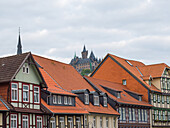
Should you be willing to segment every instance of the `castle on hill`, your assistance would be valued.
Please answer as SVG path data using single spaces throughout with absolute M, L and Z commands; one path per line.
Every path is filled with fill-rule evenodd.
M 88 69 L 92 72 L 98 65 L 101 61 L 101 59 L 99 59 L 96 57 L 95 56 L 92 50 L 88 59 L 88 50 L 86 50 L 85 44 L 82 52 L 81 51 L 82 57 L 78 58 L 80 57 L 76 56 L 76 53 L 73 59 L 71 60 L 70 65 L 71 65 L 80 73 L 81 73 L 83 69 Z

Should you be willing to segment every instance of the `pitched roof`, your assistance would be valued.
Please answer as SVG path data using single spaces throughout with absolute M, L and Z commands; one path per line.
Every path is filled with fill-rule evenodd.
M 143 74 L 140 72 L 139 67 L 145 67 L 146 65 L 141 62 L 132 60 L 125 59 L 111 54 L 107 54 L 107 57 L 106 55 L 105 60 L 108 56 L 109 57 L 114 61 L 115 61 L 121 66 L 127 70 L 146 87 L 150 90 L 160 92 L 162 92 L 153 85 L 150 86 L 150 85 L 143 81 L 142 76 L 143 78 Z M 93 75 L 95 71 L 94 70 L 91 76 Z M 100 67 L 100 66 L 101 65 L 97 66 Z M 102 64 L 101 62 L 100 64 Z M 97 68 L 96 69 L 97 71 Z
M 21 66 L 24 61 L 30 54 L 31 53 L 26 53 L 22 54 L 11 56 L 0 58 L 0 83 L 5 82 L 11 81 L 16 73 L 17 73 L 18 70 Z
M 49 59 L 35 55 L 33 55 L 33 56 L 36 61 L 43 69 L 45 71 L 58 83 L 58 85 L 66 90 L 70 91 L 73 90 L 78 90 L 87 89 L 90 91 L 95 91 L 86 81 L 71 65 L 62 63 L 54 60 Z M 77 97 L 76 99 L 76 104 L 79 105 L 87 111 L 93 113 L 91 112 L 96 113 L 111 114 L 120 115 L 111 107 L 103 107 L 102 105 L 98 106 L 93 106 L 90 102 L 90 105 L 84 105 Z M 51 111 L 51 109 L 57 112 L 59 111 L 64 112 L 73 113 L 73 111 L 70 111 L 75 109 L 71 107 L 69 111 L 69 107 L 60 107 L 56 108 L 54 106 L 44 105 L 47 106 Z M 62 108 L 65 109 L 67 110 L 62 110 Z M 76 109 L 75 112 L 77 111 Z M 45 104 L 44 102 L 43 104 Z
M 0 111 L 10 111 L 8 110 L 13 109 L 11 105 L 10 105 L 4 100 L 2 96 L 0 96 Z
M 76 90 L 85 89 L 89 89 L 89 91 L 95 91 L 84 79 L 71 65 L 63 63 L 53 60 L 39 56 L 35 55 L 33 55 L 33 56 L 36 61 L 44 70 L 45 71 L 58 83 L 58 85 L 64 89 L 69 90 L 67 91 Z
M 144 101 L 139 101 L 131 96 L 126 92 L 126 90 L 135 94 L 140 95 L 142 95 L 138 93 L 133 91 L 133 92 L 131 91 L 125 86 L 119 83 L 116 83 L 104 80 L 94 78 L 90 77 L 87 77 L 86 75 L 85 79 L 96 87 L 102 92 L 107 93 L 109 97 L 110 97 L 117 102 L 123 104 L 135 105 L 144 106 L 149 106 L 149 107 L 153 106 Z M 121 91 L 121 98 L 118 98 L 107 91 L 103 88 L 104 87 L 117 91 Z
M 82 108 L 77 102 L 75 106 L 59 106 L 49 105 L 42 99 L 41 98 L 41 102 L 46 108 L 47 106 L 47 110 L 48 108 L 52 113 L 63 114 L 67 113 L 68 114 L 88 114 L 88 111 L 83 108 Z M 79 98 L 76 98 L 76 102 L 78 99 Z

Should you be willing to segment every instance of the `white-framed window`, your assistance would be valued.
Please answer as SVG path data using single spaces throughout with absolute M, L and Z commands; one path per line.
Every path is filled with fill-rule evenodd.
M 122 80 L 122 84 L 124 85 L 128 84 L 126 82 L 126 80 Z
M 35 128 L 42 128 L 42 117 L 41 116 L 37 116 L 37 127 Z
M 148 118 L 147 111 L 148 110 L 144 110 L 145 117 L 145 121 L 146 123 L 148 119 L 146 118 Z
M 139 96 L 139 101 L 142 101 L 142 96 Z
M 89 104 L 89 94 L 85 94 L 85 104 Z
M 71 105 L 72 105 L 72 97 L 68 97 L 68 104 Z
M 160 112 L 159 110 L 158 115 L 159 120 L 161 120 L 161 110 Z
M 93 124 L 94 128 L 96 128 L 96 117 L 94 115 L 93 120 Z
M 165 120 L 165 111 L 163 111 L 162 114 L 162 119 Z
M 126 119 L 126 109 L 124 108 L 122 108 L 122 113 L 124 122 Z
M 23 67 L 23 73 L 29 74 L 29 65 L 28 64 L 24 64 Z
M 109 126 L 109 121 L 107 116 L 106 118 L 106 128 L 110 127 Z
M 141 120 L 141 112 L 139 108 L 138 110 L 138 117 L 139 123 Z
M 39 94 L 40 96 L 39 91 L 39 87 L 38 86 L 34 86 L 34 103 L 40 103 L 40 97 Z
M 89 127 L 88 126 L 87 115 L 84 116 L 84 120 L 85 128 Z
M 58 97 L 58 104 L 62 104 L 61 96 L 59 94 Z
M 123 108 L 119 107 L 119 111 L 120 115 L 119 120 L 123 120 L 122 109 Z
M 68 128 L 73 128 L 73 117 L 68 117 Z
M 135 114 L 136 116 L 135 112 L 135 108 L 132 108 L 133 121 L 137 120 L 136 119 L 136 117 Z
M 129 108 L 129 121 L 132 121 L 132 117 L 131 108 Z
M 165 99 L 163 95 L 162 98 L 162 104 L 164 104 Z
M 11 93 L 12 99 L 11 97 L 12 101 L 18 101 L 18 84 L 14 83 L 12 83 L 11 86 Z
M 107 97 L 103 97 L 104 102 L 104 106 L 107 106 Z
M 11 115 L 10 120 L 10 128 L 17 128 L 17 114 L 11 114 L 10 117 Z
M 153 94 L 153 102 L 156 102 L 156 94 Z
M 94 105 L 99 105 L 99 96 L 94 95 Z
M 170 103 L 169 100 L 170 100 L 168 95 L 167 97 L 167 104 L 169 104 Z
M 121 98 L 121 95 L 119 91 L 117 94 L 117 98 Z
M 154 119 L 157 120 L 157 111 L 155 109 L 154 114 Z
M 57 104 L 57 96 L 55 95 L 53 95 L 53 104 Z
M 157 100 L 159 104 L 160 102 L 160 95 L 157 95 Z
M 22 115 L 22 128 L 29 128 L 29 121 L 28 123 L 29 119 L 28 121 L 28 115 Z
M 144 121 L 144 112 L 142 108 L 141 111 L 142 121 Z
M 76 128 L 81 128 L 81 121 L 80 117 L 76 117 Z
M 67 105 L 68 104 L 67 97 L 68 96 L 64 96 L 64 104 Z
M 100 118 L 100 128 L 104 127 L 103 126 L 103 121 L 101 116 Z
M 65 128 L 65 126 L 64 117 L 59 117 L 59 127 L 61 128 Z
M 52 117 L 50 120 L 50 128 L 56 128 L 55 117 Z
M 23 85 L 23 101 L 25 102 L 29 102 L 29 86 L 27 85 Z

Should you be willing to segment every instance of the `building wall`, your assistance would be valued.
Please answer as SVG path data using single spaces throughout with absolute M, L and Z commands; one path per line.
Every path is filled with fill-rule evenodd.
M 3 83 L 1 84 L 0 85 L 0 95 L 7 101 L 9 101 L 9 97 L 8 97 L 10 92 L 8 91 L 10 91 L 9 88 L 10 86 L 9 85 L 11 84 L 7 83 Z
M 3 113 L 0 113 L 0 128 L 4 127 L 3 126 Z
M 161 82 L 160 84 L 161 79 L 159 78 L 155 78 L 152 80 L 152 84 L 157 87 L 157 88 L 161 90 Z
M 126 79 L 126 80 L 127 85 L 124 85 L 128 87 L 126 88 L 128 88 L 133 91 L 135 91 L 143 94 L 143 95 L 142 99 L 147 102 L 149 101 L 148 96 L 148 90 L 144 87 L 133 77 L 119 65 L 115 62 L 109 57 L 108 57 L 93 75 L 92 77 L 100 79 L 107 80 L 113 82 L 122 83 L 122 80 Z

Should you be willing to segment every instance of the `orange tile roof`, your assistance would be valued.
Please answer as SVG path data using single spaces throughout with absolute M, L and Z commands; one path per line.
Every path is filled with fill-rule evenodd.
M 169 68 L 169 66 L 164 63 L 162 63 L 160 64 L 147 65 L 140 67 L 138 67 L 141 72 L 143 75 L 144 76 L 150 76 L 150 74 L 153 78 L 157 77 L 161 77 L 163 73 L 165 68 Z
M 0 101 L 0 111 L 8 111 L 8 109 L 5 105 L 5 104 L 1 98 Z
M 153 91 L 162 92 L 153 85 L 150 86 L 150 85 L 143 81 L 142 76 L 142 75 L 138 69 L 140 68 L 138 67 L 143 67 L 147 66 L 145 65 L 141 62 L 130 60 L 118 57 L 114 55 L 110 54 L 107 55 L 114 59 L 118 62 L 125 68 L 128 70 L 135 76 L 149 89 Z M 130 65 L 126 62 L 129 61 L 133 66 Z
M 57 83 L 58 82 L 54 82 L 56 81 L 51 78 L 53 77 L 49 77 L 51 76 L 46 72 L 45 73 L 44 69 L 40 68 L 40 71 L 42 75 L 43 76 L 46 83 L 48 87 L 48 91 L 50 91 L 52 93 L 66 95 L 78 96 L 77 95 L 68 91 L 61 88 Z
M 48 109 L 53 113 L 62 114 L 67 114 L 65 113 L 70 114 L 88 114 L 88 111 L 83 108 L 82 108 L 77 102 L 75 106 L 57 106 L 49 105 L 42 99 L 41 98 L 41 103 Z M 79 98 L 76 98 L 76 102 L 78 99 Z
M 108 96 L 112 98 L 114 100 L 120 103 L 127 104 L 139 105 L 144 106 L 150 106 L 148 107 L 153 106 L 144 101 L 139 101 L 131 96 L 125 91 L 123 90 L 126 90 L 130 92 L 135 93 L 138 95 L 142 95 L 138 93 L 137 93 L 133 91 L 133 92 L 131 91 L 125 86 L 119 83 L 116 83 L 104 80 L 94 78 L 90 77 L 88 77 L 86 76 L 85 78 L 94 85 L 101 91 L 108 94 Z M 102 86 L 118 91 L 121 91 L 121 98 L 118 98 L 113 95 L 105 90 Z
M 42 57 L 35 55 L 33 55 L 33 56 L 36 61 L 43 69 L 45 71 L 58 83 L 58 85 L 65 89 L 69 91 L 74 90 L 88 89 L 90 91 L 95 91 L 77 71 L 71 65 L 62 63 L 57 61 Z M 78 98 L 76 100 L 77 104 L 84 108 L 86 110 L 91 113 L 95 113 L 112 114 L 119 115 L 119 113 L 113 109 L 109 104 L 108 107 L 103 107 L 102 105 L 98 106 L 93 106 L 92 104 L 88 105 L 84 105 Z M 67 110 L 62 110 L 63 106 L 57 108 L 53 106 L 45 105 L 45 106 L 49 107 L 50 110 L 56 110 L 57 113 L 58 111 L 58 110 L 66 113 L 70 111 L 70 113 L 73 113 L 74 107 L 70 109 L 68 107 L 64 108 Z M 41 69 L 40 71 L 42 71 Z M 66 109 L 68 108 L 68 110 Z M 76 113 L 76 110 L 75 111 Z

